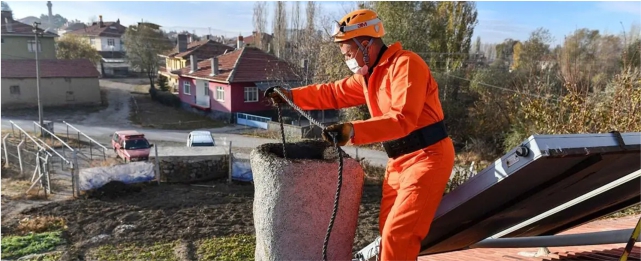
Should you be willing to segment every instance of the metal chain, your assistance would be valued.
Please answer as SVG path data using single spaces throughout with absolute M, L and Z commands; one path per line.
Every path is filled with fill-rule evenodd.
M 322 254 L 323 256 L 323 260 L 327 261 L 327 249 L 332 230 L 337 213 L 339 205 L 339 199 L 342 185 L 343 161 L 343 156 L 344 151 L 338 146 L 335 133 L 329 133 L 332 137 L 333 142 L 334 146 L 337 151 L 339 158 L 338 174 L 337 187 L 334 200 L 334 204 L 331 217 L 328 226 L 323 244 Z M 280 95 L 283 99 L 285 101 L 300 114 L 309 120 L 313 124 L 319 127 L 324 131 L 327 127 L 314 119 L 295 104 L 283 93 L 278 88 L 274 88 L 274 91 Z M 280 104 L 277 105 L 281 130 L 282 137 L 283 141 L 283 153 L 285 156 L 285 144 L 284 127 L 282 119 L 281 110 Z
M 282 118 L 282 111 L 281 104 L 277 104 L 278 118 L 280 125 L 282 139 L 283 151 L 283 158 L 287 158 L 286 155 L 286 143 L 284 129 L 284 124 Z

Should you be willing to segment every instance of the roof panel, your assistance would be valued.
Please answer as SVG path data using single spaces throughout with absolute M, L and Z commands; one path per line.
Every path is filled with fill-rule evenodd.
M 616 134 L 540 135 L 530 137 L 520 147 L 527 148 L 528 154 L 520 156 L 516 154 L 517 148 L 513 149 L 490 166 L 448 194 L 444 196 L 436 214 L 429 233 L 422 243 L 421 255 L 459 250 L 565 203 L 638 170 L 641 163 L 639 155 L 640 149 L 641 133 L 622 133 L 622 138 L 626 146 L 619 145 Z M 615 205 L 619 208 L 626 204 L 631 204 L 628 193 L 621 193 L 621 189 L 634 189 L 637 196 L 640 192 L 638 186 L 627 185 L 615 188 L 618 193 L 610 193 L 607 202 L 592 201 L 592 211 L 574 212 L 578 207 L 554 218 L 545 220 L 546 228 L 537 230 L 531 233 L 543 233 L 567 229 L 576 224 L 576 220 L 589 221 L 587 217 L 594 218 L 596 212 L 605 213 Z M 567 221 L 560 218 L 576 217 Z

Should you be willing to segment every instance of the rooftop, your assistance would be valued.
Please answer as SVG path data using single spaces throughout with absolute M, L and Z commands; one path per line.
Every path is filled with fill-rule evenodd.
M 34 27 L 30 25 L 22 23 L 13 19 L 13 14 L 9 11 L 1 11 L 1 35 L 31 36 L 35 36 L 33 31 Z M 45 32 L 44 29 L 46 28 L 40 28 L 42 32 L 44 32 L 43 37 L 56 37 L 59 35 L 49 32 Z
M 187 45 L 187 50 L 183 52 L 179 52 L 177 46 L 170 51 L 164 54 L 166 56 L 180 58 L 189 58 L 189 56 L 193 54 L 198 58 L 203 58 L 205 59 L 213 57 L 224 54 L 226 51 L 229 52 L 234 50 L 235 48 L 226 45 L 209 39 L 204 40 L 192 42 Z
M 295 81 L 301 79 L 295 72 L 295 67 L 282 60 L 255 47 L 243 47 L 243 48 L 218 56 L 218 63 L 219 73 L 211 77 L 211 60 L 200 61 L 197 65 L 197 71 L 190 73 L 191 65 L 181 69 L 180 75 L 184 77 L 193 77 L 228 83 L 237 82 L 253 82 L 270 80 L 289 81 Z
M 66 33 L 69 34 L 82 35 L 88 36 L 109 37 L 115 37 L 119 38 L 125 33 L 126 27 L 120 24 L 119 20 L 115 22 L 96 22 L 91 26 L 85 27 L 75 30 Z
M 96 78 L 100 75 L 93 63 L 87 59 L 44 59 L 39 60 L 40 78 Z M 7 60 L 2 60 L 1 73 L 2 78 L 36 78 L 36 66 L 35 59 L 5 59 Z

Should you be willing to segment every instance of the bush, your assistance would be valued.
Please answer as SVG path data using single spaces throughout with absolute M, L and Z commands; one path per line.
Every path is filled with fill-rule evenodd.
M 157 80 L 158 89 L 161 91 L 169 91 L 169 89 L 167 77 L 163 76 L 164 75 L 159 74 Z
M 164 105 L 172 107 L 178 108 L 180 107 L 182 102 L 179 97 L 175 95 L 172 93 L 164 91 L 156 91 L 155 98 L 155 100 L 159 102 Z M 153 96 L 152 99 L 154 99 Z

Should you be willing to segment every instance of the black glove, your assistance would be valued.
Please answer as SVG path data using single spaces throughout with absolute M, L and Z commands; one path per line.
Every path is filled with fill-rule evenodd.
M 330 133 L 334 135 L 336 139 L 336 143 L 340 146 L 343 146 L 348 143 L 351 138 L 351 135 L 353 131 L 353 125 L 350 123 L 339 123 L 341 124 L 336 124 L 328 126 L 327 128 L 323 130 L 322 136 L 324 140 L 334 145 L 334 139 Z
M 278 88 L 280 92 L 286 95 L 287 99 L 288 99 L 293 102 L 293 98 L 291 93 L 292 92 L 288 90 L 278 86 L 274 86 L 276 87 L 271 87 L 266 90 L 264 94 L 265 99 L 266 98 L 271 98 L 272 101 L 276 104 L 286 103 L 286 102 L 281 96 L 278 92 L 275 91 L 276 88 Z

